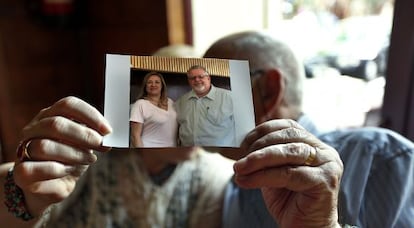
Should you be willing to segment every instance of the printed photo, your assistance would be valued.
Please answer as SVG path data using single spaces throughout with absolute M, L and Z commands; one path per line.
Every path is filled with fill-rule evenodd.
M 248 65 L 247 61 L 235 60 L 146 56 L 112 55 L 107 54 L 106 59 L 105 82 L 105 101 L 104 114 L 114 128 L 112 133 L 104 138 L 104 145 L 121 148 L 156 148 L 201 146 L 206 147 L 235 148 L 239 147 L 242 139 L 254 126 L 254 115 Z

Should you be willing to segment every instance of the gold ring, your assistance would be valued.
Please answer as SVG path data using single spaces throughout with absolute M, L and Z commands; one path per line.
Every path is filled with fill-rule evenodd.
M 26 161 L 31 160 L 31 157 L 28 151 L 28 148 L 32 141 L 33 140 L 25 140 L 20 142 L 17 148 L 17 158 L 22 162 Z
M 309 155 L 306 160 L 305 159 L 304 165 L 308 166 L 312 166 L 311 165 L 314 161 L 316 158 L 316 148 L 313 149 L 315 150 L 311 149 Z

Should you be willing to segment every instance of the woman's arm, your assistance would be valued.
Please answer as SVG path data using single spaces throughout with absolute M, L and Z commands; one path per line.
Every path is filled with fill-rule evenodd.
M 142 128 L 143 124 L 142 123 L 134 122 L 131 121 L 130 123 L 131 127 L 131 141 L 132 147 L 136 148 L 137 147 L 143 147 L 143 144 L 141 136 L 142 134 Z

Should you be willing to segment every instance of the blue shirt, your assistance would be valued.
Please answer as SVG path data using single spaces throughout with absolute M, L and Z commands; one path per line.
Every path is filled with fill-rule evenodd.
M 204 146 L 215 146 L 232 147 L 236 146 L 235 137 L 235 126 L 233 114 L 233 106 L 231 94 L 231 91 L 224 89 L 215 87 L 211 84 L 211 88 L 208 94 L 202 97 L 198 97 L 192 90 L 181 97 L 175 102 L 175 107 L 178 115 L 177 119 L 179 126 L 179 137 L 181 146 L 191 146 L 195 145 Z
M 362 227 L 414 227 L 414 144 L 400 135 L 389 130 L 378 128 L 360 128 L 348 130 L 335 131 L 318 135 L 320 139 L 338 151 L 344 164 L 344 170 L 339 193 L 339 222 Z M 227 228 L 236 227 L 240 228 L 247 227 L 277 227 L 276 223 L 267 211 L 260 189 L 240 189 L 232 182 L 227 185 L 225 200 L 223 222 L 223 227 Z M 309 128 L 306 123 L 312 123 L 302 118 L 298 122 L 307 129 L 317 129 L 312 124 Z

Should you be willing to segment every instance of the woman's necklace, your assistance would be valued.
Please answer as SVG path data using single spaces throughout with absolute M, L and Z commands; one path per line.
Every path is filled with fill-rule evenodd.
M 167 107 L 161 103 L 160 99 L 153 99 L 149 97 L 146 97 L 147 100 L 154 105 L 162 109 L 167 110 Z
M 151 103 L 157 106 L 161 105 L 160 104 L 159 100 L 148 99 Z

